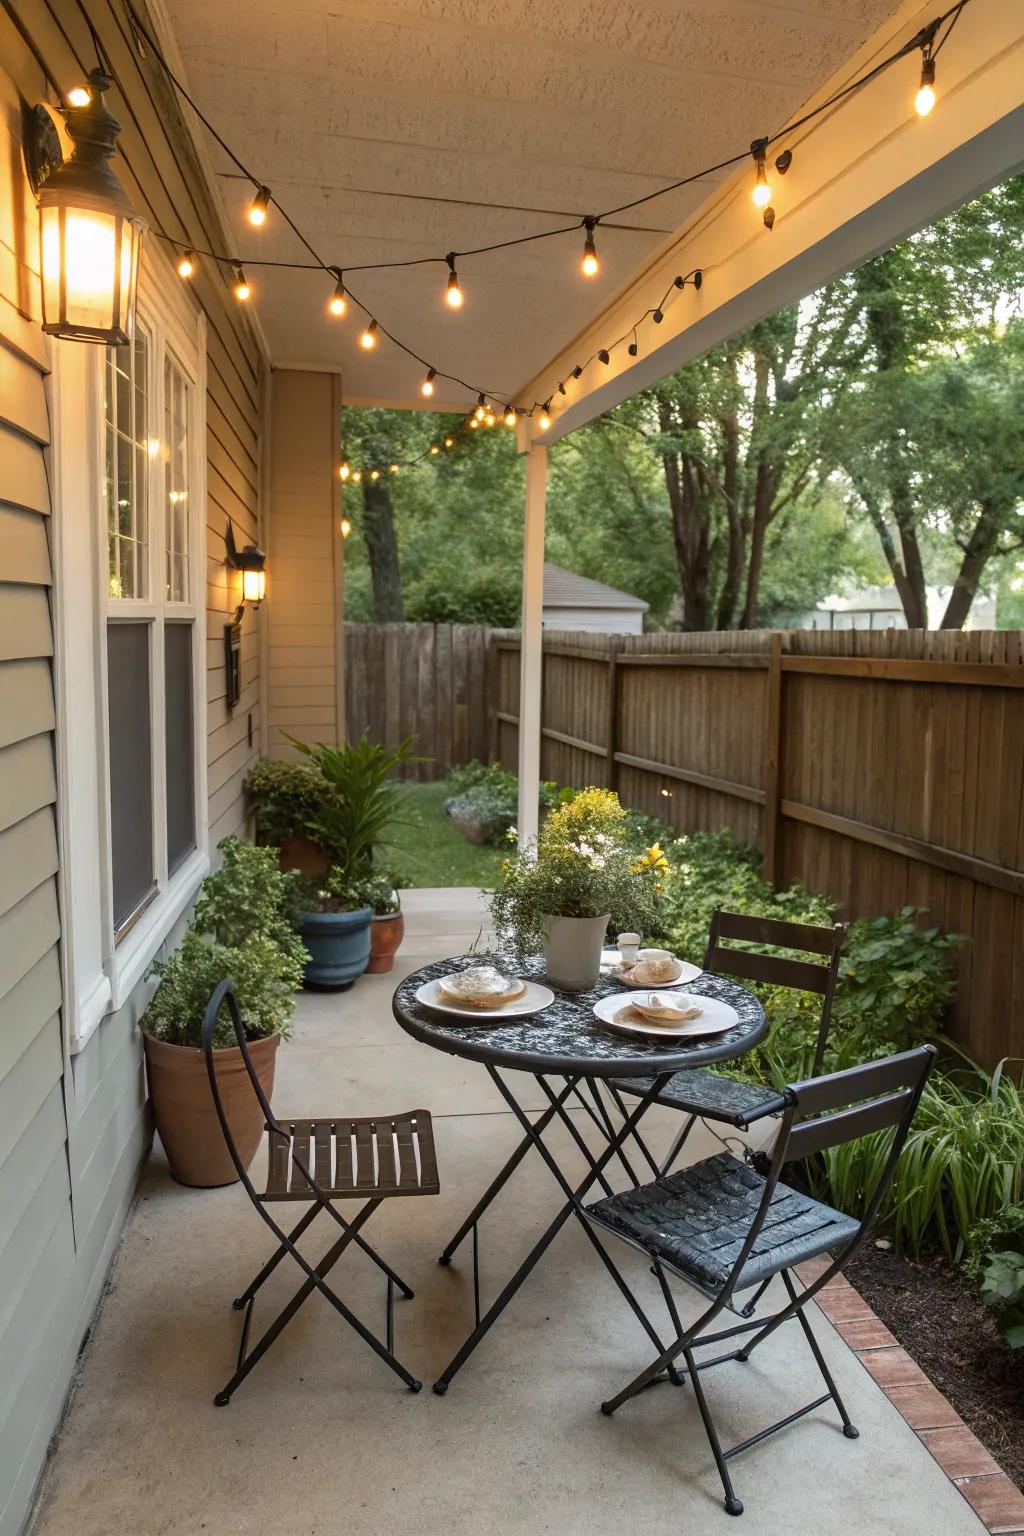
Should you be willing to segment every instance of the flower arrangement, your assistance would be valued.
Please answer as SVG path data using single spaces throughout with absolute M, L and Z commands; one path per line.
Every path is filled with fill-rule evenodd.
M 498 933 L 512 942 L 519 956 L 537 952 L 544 945 L 552 918 L 562 917 L 594 920 L 609 916 L 616 927 L 646 932 L 654 925 L 656 901 L 665 860 L 658 843 L 639 854 L 630 835 L 626 812 L 613 791 L 589 787 L 554 809 L 543 824 L 536 844 L 503 861 L 499 883 L 491 898 L 491 913 Z

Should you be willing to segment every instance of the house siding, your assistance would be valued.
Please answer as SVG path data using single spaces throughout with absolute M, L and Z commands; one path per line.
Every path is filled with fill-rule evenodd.
M 138 1023 L 152 988 L 142 982 L 117 1012 L 104 1018 L 79 1054 L 70 1057 L 62 1018 L 53 619 L 52 520 L 47 455 L 50 433 L 50 345 L 39 328 L 37 213 L 21 164 L 22 103 L 54 98 L 42 69 L 5 14 L 0 13 L 0 1536 L 16 1536 L 22 1528 L 151 1139 Z M 207 572 L 207 745 L 210 843 L 246 827 L 242 779 L 259 750 L 260 662 L 257 615 L 247 610 L 242 625 L 242 700 L 231 714 L 226 708 L 223 628 L 239 600 L 239 576 L 224 569 L 225 527 L 233 520 L 236 543 L 259 542 L 261 352 L 255 333 L 220 281 L 204 269 L 193 288 L 207 325 Z M 122 9 L 100 0 L 89 12 L 128 99 L 111 92 L 111 106 L 124 125 L 117 169 L 129 195 L 154 226 L 212 247 L 222 243 L 198 162 L 166 83 L 132 46 Z M 65 88 L 82 78 L 96 56 L 86 23 L 75 0 L 56 0 L 47 7 L 30 7 L 34 39 L 47 68 Z M 166 953 L 179 938 L 181 924 L 163 940 Z

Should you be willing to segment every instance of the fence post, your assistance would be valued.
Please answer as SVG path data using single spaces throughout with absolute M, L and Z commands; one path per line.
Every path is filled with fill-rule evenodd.
M 619 671 L 618 662 L 620 642 L 612 640 L 608 654 L 606 748 L 608 788 L 617 793 L 619 776 L 616 755 L 618 748 Z
M 775 630 L 770 637 L 769 660 L 765 717 L 763 776 L 765 796 L 762 830 L 763 857 L 762 872 L 765 880 L 774 885 L 781 876 L 781 856 L 780 851 L 781 829 L 780 804 L 781 757 L 783 737 L 782 697 L 782 634 Z
M 487 762 L 498 761 L 499 727 L 498 711 L 501 703 L 498 695 L 500 658 L 493 634 L 489 633 L 487 639 L 486 692 L 488 703 L 488 741 Z

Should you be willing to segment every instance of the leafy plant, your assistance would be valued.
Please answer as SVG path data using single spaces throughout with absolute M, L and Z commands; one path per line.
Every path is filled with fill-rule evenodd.
M 1012 1348 L 1024 1348 L 1024 1253 L 1012 1249 L 991 1254 L 983 1274 L 981 1288 L 982 1299 L 995 1311 L 1004 1336 Z
M 641 860 L 627 838 L 625 812 L 614 792 L 590 788 L 553 810 L 543 825 L 534 847 L 504 861 L 499 883 L 491 898 L 491 910 L 496 929 L 513 941 L 519 954 L 536 951 L 542 946 L 547 917 L 557 915 L 592 919 L 608 912 L 617 927 L 648 931 L 654 919 L 654 904 L 660 878 L 660 850 L 651 849 Z
M 467 824 L 473 830 L 468 834 L 471 840 L 497 845 L 505 840 L 515 826 L 518 815 L 518 778 L 496 762 L 486 764 L 474 761 L 451 771 L 446 781 L 453 794 L 444 803 L 445 813 L 459 825 Z M 575 792 L 560 791 L 554 781 L 542 781 L 539 787 L 539 814 L 542 820 L 561 800 L 561 796 Z
M 342 866 L 334 864 L 325 875 L 301 877 L 298 887 L 298 912 L 336 913 L 358 911 L 370 906 L 377 916 L 399 911 L 399 902 L 391 877 L 382 873 L 376 874 L 367 868 L 350 877 Z
M 149 974 L 159 978 L 159 984 L 142 1020 L 149 1035 L 182 1046 L 199 1047 L 206 1007 L 217 984 L 229 976 L 234 982 L 249 1039 L 288 1033 L 294 1006 L 294 992 L 301 986 L 307 953 L 289 921 L 288 910 L 299 877 L 280 873 L 275 850 L 228 838 L 220 846 L 224 858 L 220 869 L 204 881 L 193 917 L 179 946 L 168 959 L 154 963 Z M 217 1047 L 233 1046 L 236 1037 L 225 1012 L 218 1022 L 213 1041 Z
M 411 739 L 406 739 L 393 749 L 371 741 L 365 731 L 358 742 L 342 747 L 305 743 L 290 737 L 293 746 L 312 762 L 335 792 L 325 808 L 324 825 L 329 845 L 335 852 L 335 860 L 346 880 L 352 880 L 363 866 L 372 864 L 377 850 L 386 844 L 389 831 L 397 822 L 398 787 L 388 778 L 398 766 L 407 761 L 419 760 L 411 750 Z
M 400 911 L 400 902 L 393 875 L 384 872 L 366 874 L 359 882 L 359 889 L 365 903 L 372 906 L 375 916 L 390 916 Z
M 331 856 L 336 851 L 330 846 L 325 821 L 338 794 L 317 768 L 308 763 L 290 763 L 262 759 L 251 768 L 245 780 L 245 790 L 256 817 L 257 843 L 279 847 L 289 837 L 306 836 Z

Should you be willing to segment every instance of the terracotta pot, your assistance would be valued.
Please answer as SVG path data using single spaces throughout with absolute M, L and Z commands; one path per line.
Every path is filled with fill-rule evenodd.
M 600 974 L 600 959 L 609 920 L 609 914 L 593 918 L 581 918 L 551 915 L 545 919 L 544 952 L 547 979 L 557 986 L 574 991 L 586 990 L 596 985 Z
M 172 1176 L 178 1182 L 193 1187 L 212 1187 L 238 1182 L 238 1175 L 227 1148 L 215 1108 L 202 1050 L 156 1040 L 143 1030 L 148 1082 L 157 1129 L 169 1160 Z M 246 1168 L 253 1160 L 264 1133 L 265 1120 L 238 1047 L 215 1050 L 215 1072 L 222 1102 L 238 1154 Z M 272 1095 L 279 1036 L 249 1042 L 249 1054 L 267 1099 Z
M 394 959 L 404 937 L 404 914 L 399 911 L 395 913 L 375 916 L 371 924 L 371 948 L 367 972 L 374 974 L 390 972 L 394 964 Z
M 326 873 L 330 866 L 330 859 L 320 845 L 304 835 L 297 835 L 282 839 L 279 851 L 279 865 L 282 872 L 297 870 L 308 876 L 316 876 Z

